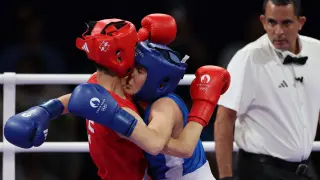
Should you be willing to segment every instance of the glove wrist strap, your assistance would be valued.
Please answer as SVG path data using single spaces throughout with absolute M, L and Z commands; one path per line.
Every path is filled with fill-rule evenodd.
M 203 127 L 207 125 L 207 123 L 202 119 L 198 117 L 193 116 L 189 116 L 188 119 L 188 121 L 191 121 L 196 122 L 202 125 Z
M 207 101 L 203 100 L 195 100 L 193 103 L 192 107 L 189 114 L 189 117 L 196 117 L 203 120 L 207 124 L 209 120 L 210 120 L 212 115 L 215 108 L 215 106 L 211 103 Z
M 50 117 L 50 119 L 53 119 L 59 116 L 63 113 L 64 109 L 65 108 L 63 104 L 60 100 L 56 99 L 52 99 L 40 105 L 40 107 L 44 108 L 49 113 Z
M 120 108 L 119 108 L 118 112 L 115 115 L 111 124 L 109 124 L 109 127 L 115 131 L 127 137 L 130 137 L 135 128 L 137 124 L 137 119 L 135 119 L 135 117 L 126 111 Z

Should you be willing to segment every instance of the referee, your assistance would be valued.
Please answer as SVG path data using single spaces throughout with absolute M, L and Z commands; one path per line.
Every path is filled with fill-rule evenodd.
M 320 99 L 320 85 L 319 81 L 320 75 L 320 41 L 310 37 L 303 36 L 299 34 L 307 18 L 300 15 L 300 0 L 265 0 L 263 6 L 264 12 L 260 19 L 265 30 L 266 34 L 238 51 L 233 57 L 228 66 L 228 70 L 231 75 L 231 84 L 229 89 L 220 99 L 215 125 L 214 134 L 216 146 L 216 153 L 220 179 L 229 180 L 239 178 L 236 180 L 303 180 L 310 179 L 307 175 L 308 169 L 308 160 L 311 153 L 319 119 Z M 237 173 L 232 175 L 232 158 L 233 140 L 240 149 L 238 154 Z

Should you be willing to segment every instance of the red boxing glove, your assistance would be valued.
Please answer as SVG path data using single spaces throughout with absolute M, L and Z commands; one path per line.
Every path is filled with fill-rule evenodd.
M 161 14 L 157 13 L 159 14 L 152 14 L 148 15 L 142 19 L 141 23 L 142 27 L 139 29 L 138 33 L 139 41 L 144 41 L 150 39 L 151 42 L 166 45 L 170 44 L 175 38 L 177 33 L 177 27 L 175 19 L 171 16 L 166 14 Z
M 217 103 L 221 95 L 225 93 L 229 87 L 230 83 L 230 75 L 228 71 L 222 67 L 207 65 L 208 66 L 203 66 L 198 69 L 195 74 L 196 78 L 192 82 L 190 88 L 190 92 L 191 98 L 193 102 L 192 107 L 189 114 L 188 120 L 197 122 L 201 124 L 202 126 L 206 126 L 211 118 Z

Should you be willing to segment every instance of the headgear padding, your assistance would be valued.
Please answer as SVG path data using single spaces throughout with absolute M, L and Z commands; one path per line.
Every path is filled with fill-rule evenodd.
M 134 25 L 130 22 L 119 19 L 104 19 L 106 20 L 101 20 L 96 23 L 88 36 L 85 31 L 81 38 L 76 38 L 76 47 L 86 52 L 89 59 L 104 67 L 113 71 L 116 75 L 120 77 L 124 77 L 134 66 L 134 62 L 135 46 L 138 40 L 136 29 Z
M 182 62 L 175 51 L 164 45 L 157 44 L 153 43 L 149 43 L 147 40 L 143 42 L 139 42 L 136 47 L 135 64 L 141 66 L 145 68 L 147 72 L 147 77 L 145 82 L 142 87 L 134 96 L 135 99 L 150 102 L 154 101 L 159 98 L 165 95 L 174 91 L 177 86 L 179 82 L 184 76 L 188 64 Z

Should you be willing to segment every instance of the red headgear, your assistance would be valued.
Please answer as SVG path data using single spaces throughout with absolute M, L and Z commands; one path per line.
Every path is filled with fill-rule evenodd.
M 90 34 L 85 36 L 86 32 L 82 35 L 82 38 L 76 38 L 76 47 L 81 50 L 85 51 L 89 59 L 104 67 L 113 71 L 118 77 L 123 77 L 134 67 L 135 46 L 138 40 L 136 29 L 134 25 L 130 22 L 119 19 L 105 19 L 97 22 L 94 26 Z

